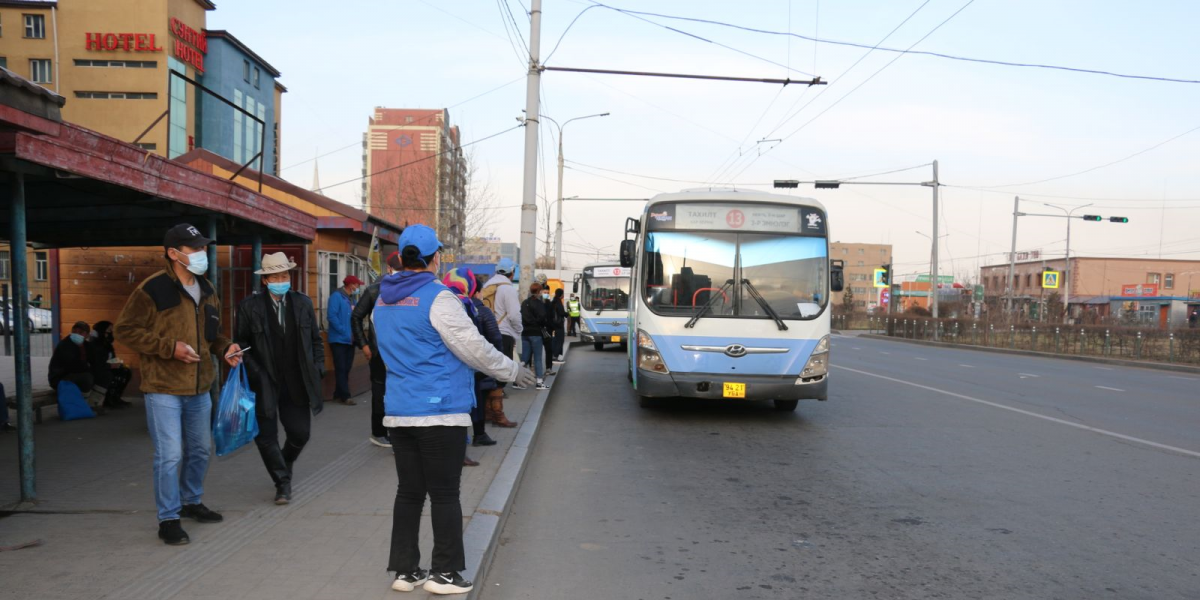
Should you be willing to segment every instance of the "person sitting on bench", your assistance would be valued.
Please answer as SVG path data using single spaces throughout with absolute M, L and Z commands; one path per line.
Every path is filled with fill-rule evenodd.
M 84 341 L 90 330 L 90 326 L 85 322 L 80 321 L 74 324 L 69 336 L 61 340 L 55 349 L 49 365 L 48 374 L 49 383 L 53 389 L 57 390 L 60 382 L 64 380 L 70 381 L 76 385 L 82 393 L 87 394 L 92 388 L 94 384 L 94 379 L 84 346 Z
M 96 323 L 85 344 L 86 351 L 95 385 L 106 389 L 104 404 L 105 408 L 124 408 L 132 404 L 122 399 L 123 393 L 131 378 L 133 372 L 116 356 L 114 345 L 113 323 L 108 321 L 101 321 Z

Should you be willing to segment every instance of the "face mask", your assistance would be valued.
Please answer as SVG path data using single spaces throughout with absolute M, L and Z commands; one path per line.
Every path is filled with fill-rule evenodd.
M 269 292 L 276 296 L 284 296 L 290 289 L 290 281 L 286 282 L 278 283 L 268 283 L 267 286 Z
M 188 271 L 196 275 L 204 275 L 208 269 L 208 259 L 206 251 L 200 251 L 195 253 L 187 254 L 189 264 L 185 265 Z M 182 264 L 183 262 L 176 260 Z
M 75 333 L 71 333 L 69 337 L 72 342 L 77 345 L 82 345 L 84 341 L 84 337 L 80 334 Z
M 551 295 L 544 293 L 540 296 L 542 296 L 543 300 L 549 300 Z

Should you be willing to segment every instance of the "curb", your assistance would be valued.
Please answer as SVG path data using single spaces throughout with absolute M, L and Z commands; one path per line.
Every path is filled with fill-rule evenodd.
M 466 597 L 470 600 L 478 598 L 483 592 L 483 581 L 495 552 L 499 535 L 507 519 L 516 487 L 521 481 L 539 427 L 546 402 L 552 390 L 556 375 L 549 378 L 551 389 L 540 392 L 531 405 L 501 465 L 479 504 L 463 534 L 466 566 L 463 576 L 476 584 Z M 564 355 L 569 359 L 570 350 L 578 342 L 568 342 Z M 558 369 L 559 375 L 568 363 L 564 362 Z
M 1049 358 L 1147 369 L 1195 374 L 1200 375 L 1200 367 L 1185 365 L 1088 356 L 1066 355 L 1027 350 L 999 348 L 922 340 L 907 339 L 867 333 L 858 335 L 860 338 L 907 343 L 936 347 L 960 349 L 1042 358 Z

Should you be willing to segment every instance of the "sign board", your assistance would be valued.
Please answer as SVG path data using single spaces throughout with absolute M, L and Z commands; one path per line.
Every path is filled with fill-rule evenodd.
M 953 276 L 939 275 L 938 280 L 939 285 L 946 284 L 951 284 L 955 281 Z M 919 274 L 917 277 L 916 282 L 928 283 L 931 279 L 930 274 L 926 273 L 927 274 Z
M 880 305 L 886 307 L 890 304 L 890 291 L 886 288 L 880 291 Z
M 884 277 L 888 271 L 883 268 L 876 268 L 873 272 L 873 287 L 878 288 L 885 288 L 888 286 L 884 281 Z
M 1158 284 L 1130 284 L 1121 286 L 1121 296 L 1130 297 L 1154 297 L 1159 295 L 1159 291 Z
M 85 35 L 85 51 L 110 51 L 143 52 L 162 52 L 163 48 L 156 42 L 156 34 L 150 33 L 115 33 L 89 32 Z
M 611 267 L 596 267 L 591 270 L 590 276 L 598 278 L 601 277 L 628 277 L 630 269 L 618 266 L 613 266 Z
M 740 203 L 697 203 L 663 204 L 652 206 L 647 215 L 648 227 L 653 230 L 691 229 L 698 230 L 742 232 L 771 232 L 818 236 L 826 235 L 826 216 L 820 209 L 814 207 L 768 204 L 744 202 Z
M 1057 289 L 1060 287 L 1061 273 L 1056 271 L 1044 271 L 1041 275 L 1041 287 L 1045 289 Z

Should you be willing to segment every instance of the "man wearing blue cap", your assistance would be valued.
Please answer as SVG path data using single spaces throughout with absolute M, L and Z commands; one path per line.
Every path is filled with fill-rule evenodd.
M 436 278 L 441 243 L 432 229 L 424 225 L 410 225 L 399 238 L 401 271 L 383 278 L 372 317 L 379 350 L 387 369 L 384 423 L 392 443 L 398 478 L 388 570 L 397 573 L 392 588 L 398 591 L 412 591 L 417 585 L 434 594 L 468 593 L 474 586 L 460 575 L 465 565 L 459 490 L 468 429 L 472 424 L 470 413 L 475 401 L 473 370 L 501 381 L 517 381 L 528 385 L 535 381 L 533 374 L 493 347 L 479 332 L 457 296 Z M 420 519 L 426 496 L 430 499 L 434 542 L 430 572 L 421 569 L 419 543 Z

